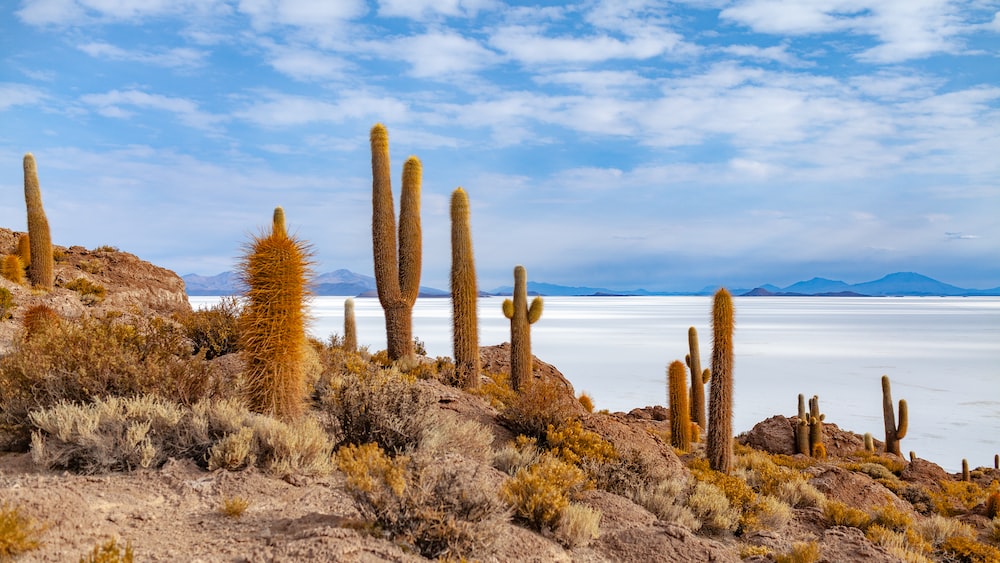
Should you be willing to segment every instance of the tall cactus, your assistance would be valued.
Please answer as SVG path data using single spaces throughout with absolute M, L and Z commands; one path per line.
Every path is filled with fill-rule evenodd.
M 470 225 L 470 208 L 467 193 L 460 187 L 453 191 L 451 202 L 451 240 L 452 258 L 450 279 L 453 313 L 453 352 L 458 383 L 462 388 L 469 389 L 476 388 L 479 383 L 480 361 L 478 342 L 478 314 L 477 310 L 478 292 Z
M 885 451 L 896 455 L 902 457 L 899 444 L 899 441 L 905 437 L 908 429 L 908 412 L 906 400 L 901 399 L 899 402 L 899 422 L 897 427 L 891 394 L 890 381 L 887 375 L 883 375 L 881 379 L 882 388 L 883 408 L 885 432 Z
M 794 428 L 796 448 L 796 453 L 811 456 L 810 439 L 810 420 L 809 415 L 806 409 L 806 402 L 803 394 L 798 394 L 798 413 L 795 419 Z
M 397 245 L 396 219 L 392 193 L 388 133 L 381 123 L 372 127 L 370 134 L 373 182 L 372 187 L 373 219 L 372 223 L 374 267 L 378 295 L 385 314 L 388 354 L 391 360 L 410 359 L 415 354 L 412 333 L 412 308 L 418 296 L 422 256 L 422 235 L 420 219 L 420 198 L 422 167 L 419 159 L 412 155 L 404 162 Z
M 308 345 L 305 327 L 307 320 L 306 305 L 311 277 L 311 254 L 306 244 L 288 235 L 276 212 L 271 232 L 252 237 L 239 264 L 240 275 L 246 288 L 247 303 L 240 316 L 240 337 L 245 363 L 246 396 L 249 408 L 257 412 L 266 413 L 287 421 L 298 419 L 306 407 L 305 361 Z
M 355 313 L 355 304 L 353 298 L 346 298 L 344 305 L 344 330 L 343 349 L 352 352 L 357 351 L 357 335 Z
M 671 445 L 683 451 L 689 451 L 691 447 L 691 425 L 690 412 L 688 406 L 688 395 L 686 387 L 686 377 L 685 367 L 682 362 L 675 360 L 668 367 L 668 395 L 671 431 Z
M 27 212 L 27 222 L 30 246 L 30 265 L 28 274 L 29 280 L 33 286 L 46 290 L 52 290 L 54 283 L 54 260 L 49 225 L 43 207 L 35 160 L 31 153 L 26 153 L 23 160 L 25 197 Z
M 809 454 L 813 457 L 822 459 L 826 458 L 826 449 L 823 440 L 823 422 L 826 416 L 820 412 L 818 395 L 814 395 L 809 401 L 809 407 L 810 411 L 809 420 Z
M 706 453 L 711 469 L 725 473 L 729 473 L 732 467 L 733 452 L 732 435 L 733 367 L 734 360 L 733 343 L 734 319 L 734 309 L 731 294 L 724 288 L 720 288 L 714 296 L 712 321 L 713 333 L 713 343 L 711 368 L 712 372 L 710 391 L 708 429 L 706 443 Z
M 523 266 L 519 265 L 514 268 L 514 283 L 513 300 L 505 299 L 502 305 L 504 316 L 511 320 L 511 386 L 516 391 L 521 390 L 530 380 L 533 371 L 530 335 L 530 325 L 536 322 L 541 317 L 543 306 L 541 297 L 535 297 L 529 306 L 527 300 L 527 292 L 526 271 Z
M 704 386 L 709 378 L 710 370 L 707 369 L 703 371 L 701 367 L 698 335 L 695 327 L 691 326 L 688 330 L 689 353 L 686 357 L 688 367 L 691 373 L 690 408 L 690 419 L 704 429 L 706 426 L 705 401 Z

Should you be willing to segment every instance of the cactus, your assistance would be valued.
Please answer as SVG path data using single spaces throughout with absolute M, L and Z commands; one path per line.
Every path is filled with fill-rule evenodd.
M 21 260 L 23 266 L 29 265 L 31 260 L 30 243 L 30 239 L 28 233 L 22 233 L 18 239 L 17 254 Z
M 344 305 L 344 330 L 343 349 L 352 352 L 357 351 L 357 338 L 355 314 L 355 306 L 353 298 L 346 298 Z
M 864 433 L 864 448 L 866 452 L 875 453 L 875 448 L 873 436 L 869 433 Z
M 914 451 L 911 450 L 909 453 L 909 458 L 911 463 L 915 461 L 916 461 L 917 457 Z
M 23 158 L 24 178 L 24 186 L 30 247 L 30 255 L 29 280 L 33 286 L 46 290 L 52 290 L 54 283 L 54 263 L 51 236 L 47 219 L 43 208 L 35 161 L 32 153 L 27 153 Z
M 420 197 L 422 168 L 419 159 L 411 155 L 404 164 L 397 244 L 396 221 L 392 193 L 388 135 L 384 126 L 379 123 L 372 127 L 370 137 L 373 181 L 372 186 L 373 219 L 372 223 L 374 267 L 378 295 L 385 314 L 388 356 L 392 361 L 414 358 L 414 344 L 412 334 L 412 308 L 418 296 L 422 257 L 421 250 Z
M 0 263 L 0 275 L 10 281 L 19 285 L 24 283 L 24 268 L 21 260 L 16 254 L 10 254 L 3 257 L 2 263 Z
M 821 459 L 826 457 L 826 450 L 823 444 L 823 422 L 825 419 L 825 415 L 820 413 L 819 402 L 818 396 L 814 395 L 809 402 L 810 415 L 809 418 L 809 446 L 812 457 L 816 457 Z M 818 455 L 817 450 L 822 446 L 823 455 Z
M 668 367 L 668 395 L 671 431 L 671 445 L 685 452 L 691 449 L 691 436 L 690 432 L 692 424 L 690 413 L 687 403 L 688 397 L 686 382 L 687 377 L 684 364 L 676 359 Z
M 306 394 L 305 371 L 308 342 L 305 327 L 307 320 L 306 306 L 311 278 L 311 252 L 306 244 L 289 235 L 275 221 L 271 232 L 252 237 L 239 264 L 240 275 L 246 288 L 247 303 L 240 317 L 240 340 L 245 362 L 246 395 L 248 406 L 254 411 L 268 414 L 287 421 L 298 419 L 304 411 Z
M 887 375 L 883 375 L 881 381 L 882 385 L 883 405 L 884 422 L 885 430 L 885 451 L 896 455 L 902 457 L 900 450 L 899 441 L 906 436 L 908 425 L 908 412 L 906 400 L 899 400 L 899 422 L 897 426 L 895 417 L 890 385 L 890 381 Z
M 995 468 L 996 469 L 1000 470 L 1000 454 L 995 454 L 994 462 Z
M 703 429 L 706 425 L 704 386 L 708 379 L 705 375 L 710 372 L 701 368 L 698 334 L 695 327 L 691 326 L 688 330 L 689 353 L 686 357 L 687 365 L 691 372 L 690 413 L 691 420 L 699 424 Z
M 526 276 L 526 271 L 523 266 L 519 265 L 514 268 L 514 283 L 513 300 L 505 299 L 502 305 L 503 315 L 511 321 L 511 387 L 516 391 L 522 390 L 528 382 L 533 372 L 530 338 L 530 325 L 535 323 L 542 316 L 543 302 L 541 298 L 536 296 L 529 306 L 527 301 Z
M 798 413 L 795 419 L 794 425 L 794 429 L 796 448 L 796 453 L 811 456 L 809 428 L 809 416 L 806 410 L 806 402 L 803 394 L 798 394 Z
M 285 214 L 283 208 L 279 206 L 274 209 L 272 223 L 272 233 L 276 236 L 280 236 L 282 237 L 287 236 L 287 230 L 285 220 Z
M 962 460 L 962 482 L 970 482 L 970 474 L 968 460 L 964 458 Z
M 727 474 L 731 471 L 733 456 L 732 431 L 732 416 L 733 384 L 732 373 L 734 358 L 733 347 L 734 309 L 731 295 L 724 287 L 716 292 L 713 302 L 713 344 L 711 368 L 712 374 L 710 391 L 706 453 L 711 468 Z
M 466 192 L 460 187 L 453 191 L 451 202 L 451 240 L 452 258 L 450 279 L 453 313 L 453 353 L 458 384 L 465 389 L 475 389 L 479 383 L 480 361 L 478 345 L 478 314 L 477 310 L 478 292 L 471 235 L 469 202 Z

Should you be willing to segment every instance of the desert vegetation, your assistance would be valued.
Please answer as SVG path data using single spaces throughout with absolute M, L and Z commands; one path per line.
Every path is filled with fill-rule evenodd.
M 542 300 L 527 301 L 525 268 L 514 268 L 515 294 L 502 307 L 511 324 L 510 344 L 480 347 L 476 334 L 476 291 L 466 191 L 457 189 L 452 198 L 455 358 L 427 358 L 408 323 L 419 282 L 419 160 L 406 161 L 398 243 L 388 175 L 388 133 L 379 125 L 372 129 L 373 243 L 380 298 L 386 313 L 389 349 L 372 352 L 356 340 L 352 302 L 345 303 L 345 333 L 322 341 L 308 337 L 309 245 L 288 234 L 284 209 L 277 207 L 270 225 L 246 244 L 241 265 L 248 292 L 203 311 L 154 311 L 141 301 L 121 309 L 108 306 L 117 290 L 91 291 L 113 269 L 101 256 L 121 252 L 112 247 L 64 253 L 53 287 L 33 294 L 13 269 L 0 282 L 16 308 L 15 296 L 78 295 L 82 314 L 68 315 L 38 302 L 17 313 L 11 345 L 0 362 L 0 554 L 0 560 L 67 553 L 59 543 L 71 526 L 22 485 L 31 480 L 4 468 L 10 459 L 26 459 L 43 481 L 33 492 L 76 478 L 105 479 L 134 475 L 170 483 L 169 491 L 192 489 L 206 510 L 194 526 L 244 539 L 224 554 L 197 554 L 204 560 L 236 560 L 264 547 L 276 559 L 347 557 L 394 560 L 698 560 L 802 562 L 842 560 L 984 562 L 1000 560 L 1000 468 L 979 467 L 954 476 L 919 458 L 903 459 L 898 450 L 907 426 L 906 401 L 900 401 L 897 423 L 887 378 L 882 379 L 886 442 L 840 430 L 820 412 L 819 397 L 799 396 L 796 416 L 775 416 L 744 435 L 732 436 L 735 310 L 729 293 L 721 289 L 713 301 L 711 370 L 702 370 L 696 330 L 689 330 L 687 361 L 665 359 L 668 403 L 626 413 L 595 412 L 590 396 L 579 395 L 557 370 L 530 354 L 530 326 L 542 316 Z M 135 527 L 118 526 L 114 535 L 90 538 L 70 556 L 81 561 L 131 561 L 156 548 Z M 250 483 L 303 491 L 294 502 L 312 507 L 296 518 L 275 519 L 272 499 L 239 489 Z M 4 268 L 26 267 L 27 237 L 11 236 Z M 192 479 L 170 481 L 181 463 L 188 465 Z M 158 557 L 186 550 L 178 544 L 159 548 Z M 703 385 L 710 384 L 707 418 Z M 340 552 L 330 542 L 351 544 Z

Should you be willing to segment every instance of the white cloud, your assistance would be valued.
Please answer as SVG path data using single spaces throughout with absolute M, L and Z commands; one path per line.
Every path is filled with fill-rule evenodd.
M 214 11 L 226 11 L 224 0 L 23 0 L 21 9 L 16 12 L 21 20 L 31 25 L 80 25 L 105 21 L 127 21 L 168 14 L 201 14 Z
M 755 31 L 779 35 L 797 35 L 828 34 L 843 32 L 873 36 L 881 43 L 877 46 L 854 54 L 861 60 L 879 63 L 891 63 L 925 57 L 936 53 L 961 51 L 962 45 L 958 37 L 971 23 L 962 21 L 958 15 L 960 4 L 954 0 L 831 0 L 827 1 L 773 0 L 742 0 L 720 12 L 720 18 L 749 26 Z
M 189 68 L 203 65 L 206 53 L 190 48 L 180 47 L 167 49 L 162 52 L 153 52 L 138 50 L 127 50 L 105 42 L 91 42 L 77 45 L 78 49 L 93 57 L 119 61 L 126 61 L 172 68 Z
M 196 103 L 188 99 L 171 97 L 155 94 L 151 94 L 137 90 L 113 90 L 103 94 L 89 94 L 81 96 L 80 100 L 87 105 L 93 106 L 98 113 L 106 117 L 119 118 L 131 117 L 135 113 L 125 108 L 149 109 L 169 112 L 175 114 L 181 122 L 191 127 L 201 129 L 212 130 L 223 118 L 200 111 Z
M 655 84 L 653 80 L 645 77 L 635 71 L 575 71 L 537 74 L 532 79 L 539 84 L 555 84 L 575 87 L 585 92 L 604 95 L 612 94 L 625 98 L 631 98 Z
M 499 60 L 499 56 L 476 41 L 453 32 L 436 32 L 398 38 L 392 40 L 366 43 L 364 48 L 385 58 L 406 60 L 411 66 L 411 75 L 420 78 L 444 77 L 477 71 Z
M 275 70 L 295 79 L 304 81 L 317 80 L 325 80 L 341 78 L 351 65 L 343 58 L 305 47 L 295 46 L 285 46 L 268 43 L 268 62 Z
M 0 83 L 0 112 L 15 106 L 35 105 L 41 102 L 47 97 L 44 92 L 34 87 L 27 85 L 15 83 Z
M 624 40 L 604 34 L 587 36 L 572 36 L 548 37 L 542 28 L 530 26 L 505 26 L 496 31 L 489 41 L 491 45 L 519 61 L 530 64 L 575 63 L 590 63 L 618 59 L 647 59 L 668 53 L 680 45 L 681 39 L 678 34 L 658 29 L 652 29 L 639 35 L 631 36 Z
M 407 104 L 394 98 L 373 95 L 362 92 L 348 92 L 342 94 L 339 99 L 328 101 L 305 97 L 276 93 L 263 93 L 263 100 L 252 103 L 247 107 L 234 113 L 235 117 L 268 127 L 284 127 L 327 122 L 337 123 L 353 119 L 364 119 L 378 121 L 402 120 L 408 115 Z
M 814 66 L 815 63 L 808 61 L 804 61 L 788 51 L 788 44 L 780 45 L 762 48 L 754 45 L 733 45 L 725 47 L 721 50 L 741 58 L 760 61 L 774 62 L 791 67 L 801 67 Z
M 267 29 L 280 25 L 288 25 L 309 28 L 322 28 L 337 27 L 350 20 L 364 15 L 367 11 L 366 3 L 362 0 L 317 1 L 313 0 L 239 0 L 238 10 L 249 16 L 254 26 L 259 29 Z
M 473 17 L 482 11 L 492 10 L 500 7 L 499 1 L 491 0 L 379 0 L 378 15 L 389 17 L 396 16 L 414 19 L 422 19 L 432 16 Z

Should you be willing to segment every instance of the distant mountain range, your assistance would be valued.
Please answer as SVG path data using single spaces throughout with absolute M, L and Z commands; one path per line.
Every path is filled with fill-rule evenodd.
M 1000 287 L 989 289 L 970 289 L 954 286 L 917 273 L 901 272 L 887 275 L 877 280 L 855 284 L 848 284 L 842 281 L 817 278 L 798 282 L 783 288 L 770 284 L 765 284 L 752 289 L 744 288 L 729 288 L 734 295 L 762 296 L 1000 296 Z M 376 296 L 376 286 L 374 277 L 342 269 L 317 276 L 313 293 L 321 296 L 348 295 L 363 297 Z M 528 293 L 550 296 L 639 296 L 662 295 L 711 295 L 717 288 L 709 286 L 698 291 L 684 292 L 663 292 L 640 289 L 630 290 L 615 290 L 604 288 L 566 286 L 537 282 L 528 282 Z M 183 275 L 188 295 L 234 295 L 242 292 L 238 276 L 232 272 L 226 272 L 213 276 Z M 441 289 L 421 287 L 421 297 L 447 297 L 451 293 Z M 513 287 L 503 286 L 480 295 L 510 295 Z

